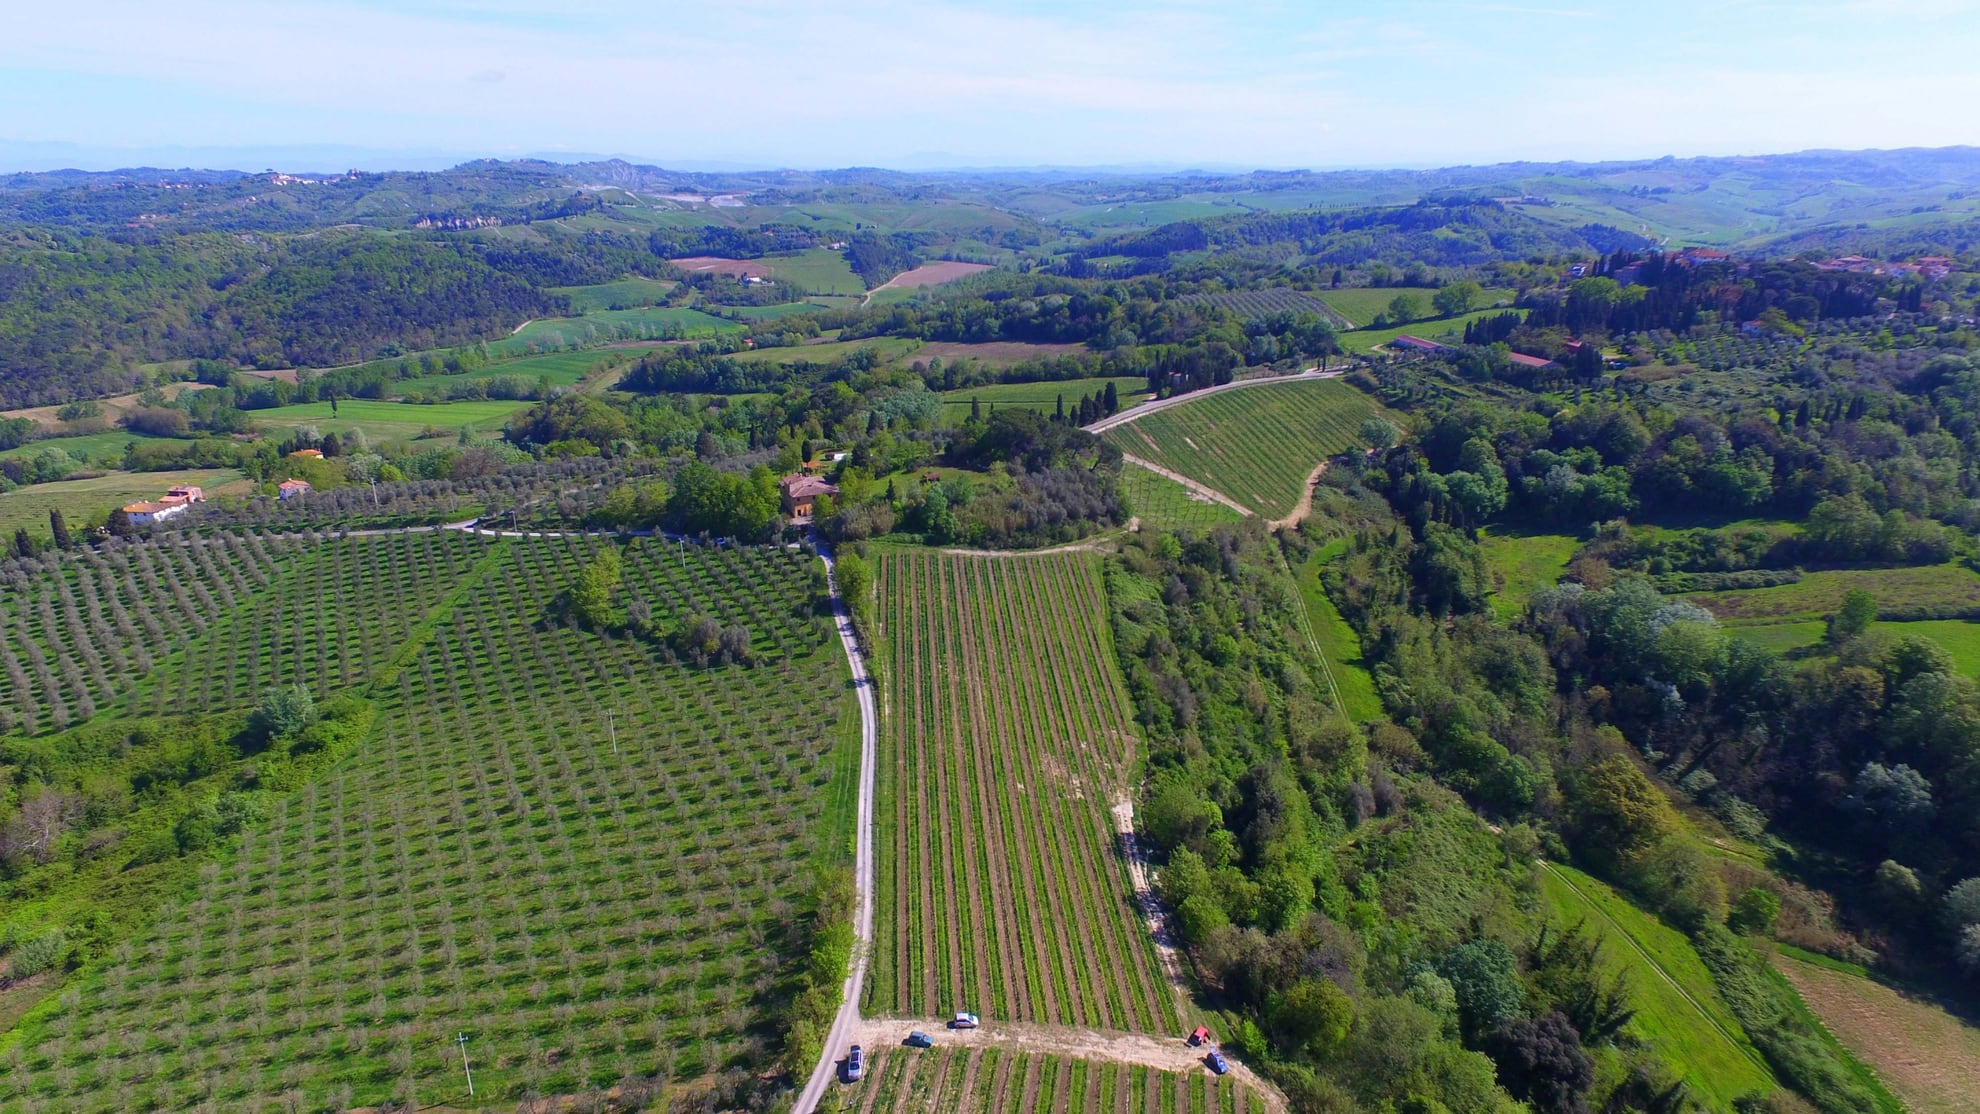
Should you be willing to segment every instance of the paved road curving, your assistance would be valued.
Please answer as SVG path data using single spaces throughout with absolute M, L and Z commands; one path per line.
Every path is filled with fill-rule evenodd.
M 810 1078 L 793 1107 L 795 1114 L 815 1112 L 838 1072 L 838 1067 L 849 1045 L 858 1042 L 861 1022 L 859 1007 L 873 936 L 874 906 L 874 853 L 872 840 L 875 776 L 877 761 L 877 713 L 873 683 L 836 578 L 836 561 L 822 539 L 814 539 L 826 567 L 835 623 L 850 666 L 861 714 L 862 730 L 855 854 L 856 909 L 854 958 L 843 988 L 842 1002 Z
M 1291 382 L 1338 378 L 1349 370 L 1347 365 L 1324 371 L 1316 366 L 1292 375 L 1256 377 L 1205 388 L 1146 403 L 1118 413 L 1082 427 L 1085 431 L 1097 434 L 1156 412 L 1215 394 L 1238 389 Z

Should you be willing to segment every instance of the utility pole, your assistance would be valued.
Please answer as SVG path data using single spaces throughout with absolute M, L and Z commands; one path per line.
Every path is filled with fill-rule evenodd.
M 466 1051 L 466 1045 L 467 1039 L 463 1033 L 458 1033 L 457 1042 L 460 1047 L 463 1060 L 463 1067 L 467 1082 L 468 1092 L 471 1098 L 474 1094 L 471 1071 Z
M 619 756 L 619 750 L 616 740 L 615 722 L 614 718 L 615 714 L 614 710 L 608 709 L 608 730 L 610 733 L 612 746 L 615 756 Z

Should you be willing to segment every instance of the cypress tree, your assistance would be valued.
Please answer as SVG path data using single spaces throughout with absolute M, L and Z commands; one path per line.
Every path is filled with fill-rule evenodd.
M 17 556 L 23 558 L 35 556 L 36 547 L 33 539 L 24 527 L 17 529 L 14 539 L 14 548 Z
M 1111 415 L 1117 412 L 1119 408 L 1119 402 L 1116 384 L 1110 381 L 1105 388 L 1103 400 L 1103 406 L 1105 415 Z
M 54 545 L 57 549 L 66 550 L 72 547 L 72 538 L 68 529 L 63 513 L 59 507 L 51 507 L 49 513 L 51 532 Z

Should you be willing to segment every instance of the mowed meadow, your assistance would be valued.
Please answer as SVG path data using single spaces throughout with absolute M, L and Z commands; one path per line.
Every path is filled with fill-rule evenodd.
M 301 683 L 329 701 L 364 701 L 376 709 L 369 734 L 319 776 L 279 795 L 157 917 L 28 1014 L 0 1054 L 0 1108 L 25 1111 L 272 1110 L 468 1104 L 456 1035 L 467 1034 L 478 1104 L 594 1092 L 632 1080 L 665 1092 L 733 1072 L 753 1079 L 780 1052 L 777 1020 L 802 910 L 818 877 L 848 859 L 858 733 L 843 653 L 819 611 L 815 562 L 785 549 L 712 549 L 637 542 L 623 547 L 626 595 L 645 601 L 662 631 L 695 614 L 747 630 L 752 665 L 675 665 L 653 639 L 583 629 L 561 620 L 556 600 L 608 542 L 581 538 L 508 539 L 421 532 L 325 540 L 256 538 L 127 550 L 96 559 L 7 612 L 7 657 L 18 661 L 106 627 L 151 628 L 131 603 L 133 588 L 177 591 L 206 617 L 159 622 L 152 659 L 109 660 L 74 677 L 28 669 L 25 692 L 43 721 L 128 701 L 147 714 L 242 705 L 271 683 Z M 300 755 L 251 758 L 267 774 L 309 761 Z
M 1127 801 L 1136 743 L 1131 717 L 1104 634 L 1105 600 L 1096 557 L 1085 552 L 1023 557 L 977 557 L 932 553 L 883 556 L 878 567 L 882 720 L 877 821 L 879 928 L 865 1009 L 872 1014 L 935 1018 L 963 1009 L 991 1018 L 1173 1034 L 1181 1022 L 1176 995 L 1165 981 L 1146 927 L 1138 916 L 1114 809 Z
M 1294 511 L 1316 466 L 1332 456 L 1363 446 L 1359 427 L 1383 410 L 1370 396 L 1338 379 L 1298 379 L 1220 391 L 1154 412 L 1108 430 L 1103 436 L 1122 451 L 1182 474 L 1273 520 Z

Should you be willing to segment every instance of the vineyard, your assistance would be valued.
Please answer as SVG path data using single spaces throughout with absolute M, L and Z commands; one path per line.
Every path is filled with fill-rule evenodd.
M 1217 526 L 1235 523 L 1242 517 L 1228 506 L 1200 496 L 1173 480 L 1137 465 L 1127 464 L 1121 469 L 1120 484 L 1131 511 L 1145 529 L 1168 531 L 1187 529 L 1200 533 Z
M 302 543 L 220 576 L 220 544 L 135 549 L 110 556 L 109 581 L 177 578 L 245 596 L 221 622 L 164 632 L 189 650 L 137 690 L 147 708 L 253 698 L 256 686 L 287 679 L 335 689 L 368 681 L 380 715 L 370 741 L 324 777 L 283 798 L 149 928 L 30 1014 L 0 1056 L 0 1108 L 11 1110 L 312 1109 L 467 1102 L 455 1034 L 467 1034 L 478 1102 L 593 1091 L 634 1079 L 755 1078 L 777 1052 L 774 1016 L 795 940 L 789 926 L 824 864 L 845 856 L 858 741 L 842 652 L 816 610 L 813 562 L 794 551 L 708 549 L 639 542 L 624 549 L 625 597 L 643 600 L 662 631 L 693 613 L 749 629 L 753 665 L 675 666 L 652 640 L 580 630 L 558 619 L 553 602 L 603 544 L 589 539 L 503 539 L 416 534 Z M 105 664 L 102 682 L 112 689 L 137 668 Z
M 1110 807 L 1126 799 L 1135 746 L 1131 720 L 1105 639 L 1103 588 L 1090 554 L 1005 559 L 902 553 L 880 562 L 882 714 L 876 908 L 882 923 L 869 980 L 868 1012 L 928 1017 L 966 1008 L 990 1017 L 1145 1032 L 1175 1032 L 1181 1020 L 1134 902 Z
M 1320 461 L 1362 445 L 1359 426 L 1382 411 L 1372 399 L 1341 380 L 1296 381 L 1225 391 L 1148 415 L 1110 430 L 1103 436 L 1125 452 L 1157 463 L 1222 493 L 1263 516 L 1276 519 L 1289 514 L 1302 497 L 1307 479 Z
M 1140 1065 L 1081 1060 L 998 1048 L 939 1048 L 929 1050 L 877 1049 L 872 1052 L 863 1083 L 838 1090 L 821 1110 L 852 1114 L 904 1111 L 1027 1114 L 1072 1111 L 1100 1114 L 1243 1114 L 1270 1108 L 1231 1076 L 1215 1077 L 1206 1071 L 1168 1072 Z
M 1327 319 L 1334 327 L 1342 329 L 1352 328 L 1354 323 L 1317 296 L 1306 292 L 1287 288 L 1194 295 L 1180 300 L 1194 302 L 1233 312 L 1249 319 L 1257 319 L 1276 313 L 1316 314 Z

